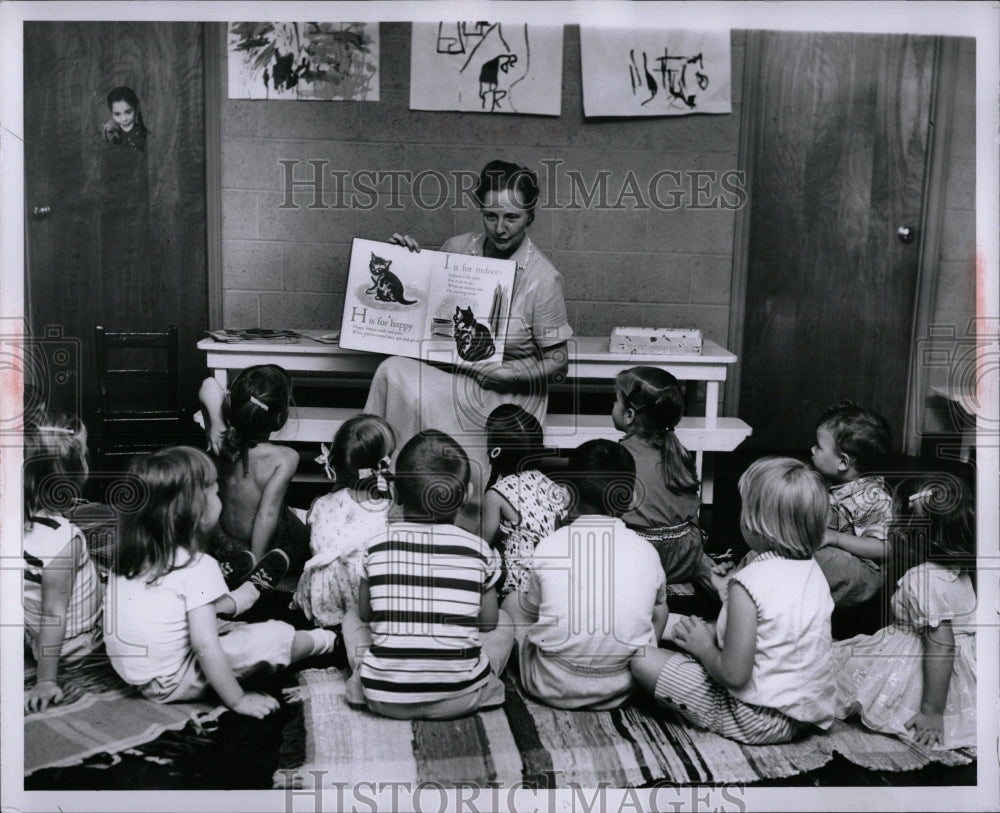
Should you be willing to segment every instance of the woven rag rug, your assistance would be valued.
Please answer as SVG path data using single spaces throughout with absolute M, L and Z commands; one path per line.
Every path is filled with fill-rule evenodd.
M 788 745 L 746 746 L 665 717 L 643 696 L 614 711 L 594 712 L 556 710 L 527 698 L 509 669 L 504 677 L 508 695 L 504 707 L 453 721 L 397 721 L 346 705 L 344 671 L 331 668 L 302 670 L 298 676 L 298 685 L 286 691 L 286 697 L 301 713 L 293 714 L 285 729 L 279 766 L 274 776 L 275 788 L 315 788 L 319 783 L 404 782 L 412 786 L 427 782 L 447 787 L 500 785 L 508 788 L 519 782 L 542 789 L 566 787 L 640 787 L 658 783 L 747 783 L 768 779 L 778 779 L 821 768 L 838 753 L 864 769 L 889 771 L 915 770 L 935 761 L 950 766 L 967 765 L 975 759 L 975 749 L 932 751 L 899 739 L 870 732 L 853 723 L 837 721 L 831 730 Z
M 60 667 L 59 682 L 65 693 L 64 702 L 39 713 L 26 713 L 24 720 L 24 776 L 42 769 L 76 765 L 98 754 L 117 754 L 150 742 L 169 730 L 179 730 L 191 724 L 199 728 L 220 716 L 226 710 L 224 706 L 204 703 L 157 704 L 145 699 L 133 688 L 123 682 L 103 655 L 85 659 L 80 665 Z M 35 684 L 36 672 L 34 663 L 25 658 L 25 693 Z

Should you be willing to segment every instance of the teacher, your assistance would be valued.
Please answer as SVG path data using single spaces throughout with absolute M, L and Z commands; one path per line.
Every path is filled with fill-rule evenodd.
M 537 177 L 529 168 L 494 159 L 483 168 L 474 195 L 481 211 L 483 232 L 462 234 L 446 241 L 440 251 L 516 261 L 516 270 L 511 297 L 510 318 L 502 362 L 463 363 L 444 368 L 401 356 L 385 360 L 375 372 L 364 411 L 383 416 L 397 434 L 398 448 L 421 429 L 434 428 L 448 433 L 461 443 L 471 459 L 473 494 L 459 518 L 470 530 L 478 531 L 478 508 L 489 470 L 485 436 L 486 418 L 499 404 L 516 403 L 543 423 L 547 404 L 547 382 L 566 371 L 568 364 L 566 341 L 573 334 L 567 318 L 560 274 L 526 234 L 533 221 L 539 194 Z M 396 233 L 388 241 L 419 252 L 421 246 L 413 237 Z

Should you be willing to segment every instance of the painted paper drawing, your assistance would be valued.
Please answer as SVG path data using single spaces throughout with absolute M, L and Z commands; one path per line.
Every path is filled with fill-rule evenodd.
M 580 37 L 585 116 L 656 116 L 731 112 L 730 32 L 726 30 L 710 31 L 678 30 L 637 30 L 582 27 Z
M 299 98 L 308 99 L 358 101 L 379 101 L 379 23 L 304 23 L 304 52 L 309 66 L 299 82 Z
M 470 112 L 560 115 L 561 104 L 562 28 L 491 22 L 440 22 L 436 23 L 414 23 L 412 28 L 410 108 L 422 110 L 453 110 Z
M 249 22 L 229 23 L 228 58 L 229 99 L 294 99 L 298 96 L 296 88 L 303 65 L 303 57 L 298 25 L 294 23 Z
M 379 44 L 378 23 L 294 23 L 240 22 L 229 24 L 228 55 L 229 97 L 244 99 L 379 100 L 378 64 Z

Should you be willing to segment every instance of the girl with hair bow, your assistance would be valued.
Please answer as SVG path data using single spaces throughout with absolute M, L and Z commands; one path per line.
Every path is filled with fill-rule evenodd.
M 335 434 L 331 446 L 321 445 L 322 453 L 317 459 L 333 484 L 331 492 L 316 499 L 310 508 L 306 520 L 310 533 L 311 557 L 306 563 L 293 601 L 316 626 L 338 628 L 349 608 L 356 611 L 361 576 L 360 567 L 369 540 L 385 531 L 388 512 L 393 503 L 389 490 L 391 458 L 395 450 L 395 437 L 392 429 L 383 419 L 375 415 L 361 414 L 345 422 Z

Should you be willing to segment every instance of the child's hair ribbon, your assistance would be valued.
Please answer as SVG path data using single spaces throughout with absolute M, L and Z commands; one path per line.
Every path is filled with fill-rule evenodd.
M 269 411 L 269 407 L 263 402 L 254 396 L 252 394 L 249 398 L 249 401 L 257 406 L 267 412 Z
M 315 458 L 315 463 L 316 462 L 323 466 L 325 473 L 329 480 L 336 481 L 336 474 L 330 462 L 330 454 L 332 449 L 325 444 L 321 444 L 321 454 Z
M 363 468 L 358 470 L 358 475 L 359 481 L 364 480 L 373 476 L 377 477 L 376 483 L 377 489 L 381 492 L 388 492 L 388 484 L 386 475 L 389 471 L 390 461 L 390 457 L 386 456 L 380 460 L 375 468 Z
M 913 503 L 920 499 L 934 497 L 936 492 L 934 488 L 929 488 L 922 490 L 915 493 L 908 498 L 909 503 Z
M 73 435 L 77 433 L 74 430 L 69 428 L 49 425 L 40 425 L 34 428 L 39 432 L 47 432 L 51 433 Z

